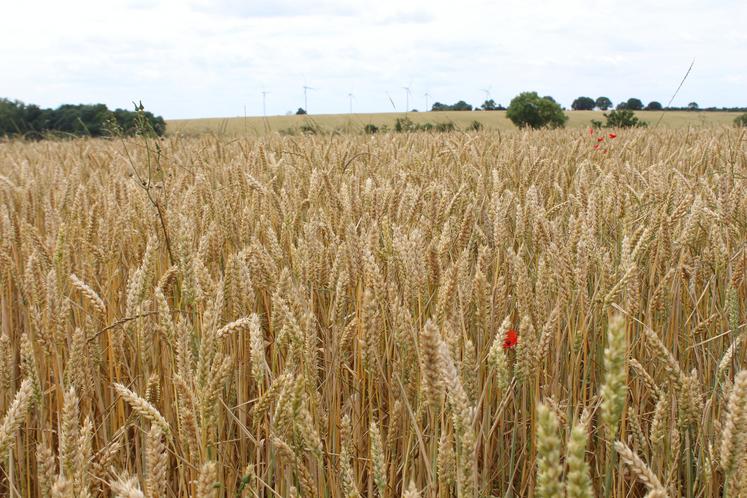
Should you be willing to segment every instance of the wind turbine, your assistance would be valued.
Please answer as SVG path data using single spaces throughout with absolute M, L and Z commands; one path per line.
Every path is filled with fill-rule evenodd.
M 386 91 L 387 98 L 388 98 L 395 112 L 397 112 L 397 109 L 393 99 L 392 98 L 388 91 Z
M 492 86 L 490 86 L 486 89 L 481 89 L 481 91 L 485 93 L 485 99 L 486 101 L 490 99 L 491 95 L 491 90 Z
M 425 110 L 426 112 L 429 111 L 428 102 L 430 95 L 427 91 L 424 95 L 425 97 Z
M 354 99 L 353 93 L 348 93 L 349 101 L 349 113 L 352 114 L 353 112 L 353 97 Z
M 310 87 L 306 85 L 303 86 L 304 92 L 304 109 L 308 115 L 308 113 L 309 113 L 307 101 L 307 91 L 310 90 L 316 90 L 316 88 Z
M 405 86 L 401 88 L 404 89 L 406 93 L 406 100 L 405 113 L 407 113 L 409 109 L 409 98 L 411 94 L 411 90 L 409 86 Z
M 262 102 L 263 112 L 263 116 L 266 117 L 266 95 L 270 93 L 272 93 L 271 92 L 263 90 L 261 93 L 262 95 Z

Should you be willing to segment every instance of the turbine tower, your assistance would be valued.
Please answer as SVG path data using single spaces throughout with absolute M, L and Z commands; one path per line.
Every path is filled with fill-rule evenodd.
M 405 113 L 407 113 L 409 109 L 409 98 L 411 94 L 411 90 L 409 86 L 403 86 L 405 87 L 401 87 L 405 90 L 406 94 L 406 100 Z
M 425 110 L 426 112 L 429 111 L 429 107 L 428 106 L 430 94 L 427 92 L 424 94 L 425 98 Z
M 271 92 L 267 91 L 264 90 L 260 93 L 262 93 L 262 102 L 263 112 L 263 116 L 266 117 L 266 95 L 270 93 Z
M 353 112 L 353 97 L 354 99 L 353 93 L 348 93 L 349 101 L 349 113 L 352 114 Z
M 304 92 L 304 109 L 308 115 L 308 113 L 309 113 L 307 101 L 307 91 L 310 90 L 316 90 L 316 88 L 313 88 L 306 85 L 303 86 Z

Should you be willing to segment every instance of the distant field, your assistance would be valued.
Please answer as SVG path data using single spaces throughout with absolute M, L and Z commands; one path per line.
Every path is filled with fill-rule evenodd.
M 209 132 L 228 135 L 262 135 L 268 132 L 299 130 L 304 124 L 315 125 L 326 131 L 361 131 L 366 124 L 393 127 L 397 118 L 405 115 L 402 113 L 377 113 L 373 114 L 333 114 L 302 116 L 290 116 L 214 118 L 179 120 L 171 120 L 167 121 L 169 133 L 198 134 Z M 504 110 L 491 112 L 433 112 L 407 113 L 407 117 L 417 123 L 431 122 L 436 123 L 453 121 L 459 129 L 465 129 L 474 121 L 479 121 L 486 129 L 510 129 L 514 127 L 506 117 Z M 665 112 L 661 125 L 671 128 L 732 124 L 738 113 L 722 112 L 682 112 Z M 602 111 L 572 111 L 566 113 L 569 117 L 567 127 L 587 127 L 592 119 L 604 120 Z M 644 111 L 637 113 L 640 118 L 653 125 L 660 118 L 661 113 Z

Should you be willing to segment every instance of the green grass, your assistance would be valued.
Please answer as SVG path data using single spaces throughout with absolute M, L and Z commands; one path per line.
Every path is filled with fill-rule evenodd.
M 179 134 L 194 135 L 205 133 L 236 136 L 243 135 L 263 135 L 270 132 L 289 131 L 300 132 L 301 127 L 305 125 L 314 126 L 324 131 L 361 132 L 366 124 L 373 124 L 379 127 L 385 125 L 392 129 L 397 118 L 406 115 L 402 113 L 376 113 L 372 114 L 328 114 L 305 116 L 292 115 L 288 116 L 215 118 L 172 120 L 167 121 L 169 134 Z M 407 113 L 406 116 L 416 123 L 430 122 L 435 123 L 453 121 L 459 129 L 465 130 L 473 121 L 479 121 L 487 129 L 505 130 L 514 128 L 513 124 L 506 118 L 504 110 L 491 112 L 435 112 Z M 721 112 L 698 112 L 672 111 L 664 113 L 660 126 L 671 128 L 696 127 L 722 125 L 731 125 L 739 113 Z M 592 119 L 604 121 L 603 111 L 569 111 L 567 126 L 571 128 L 584 128 L 589 126 Z M 654 111 L 643 111 L 636 114 L 651 126 L 658 121 L 662 113 Z

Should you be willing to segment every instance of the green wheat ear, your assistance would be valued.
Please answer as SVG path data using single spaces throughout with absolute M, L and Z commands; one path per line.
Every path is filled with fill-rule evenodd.
M 601 388 L 600 393 L 602 399 L 601 410 L 601 416 L 610 439 L 615 437 L 623 410 L 627 393 L 626 378 L 626 363 L 627 345 L 625 333 L 625 321 L 621 315 L 614 315 L 608 324 L 607 345 L 604 351 L 604 382 Z
M 553 410 L 541 402 L 537 407 L 537 428 L 536 432 L 537 442 L 537 476 L 535 494 L 539 498 L 552 498 L 563 495 L 563 485 L 561 479 L 563 468 L 561 464 L 561 441 L 559 435 L 560 428 L 558 420 Z

